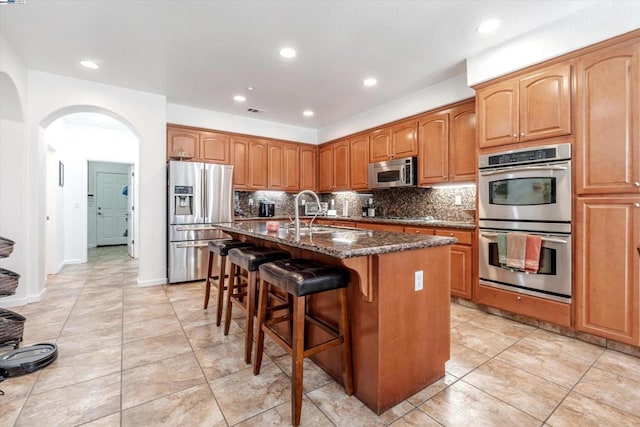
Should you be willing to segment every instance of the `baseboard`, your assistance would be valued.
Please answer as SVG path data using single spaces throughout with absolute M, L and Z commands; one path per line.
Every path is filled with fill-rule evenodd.
M 0 300 L 0 307 L 16 307 L 24 305 L 41 301 L 47 292 L 46 288 L 37 294 L 19 297 L 15 296 L 5 297 Z
M 154 286 L 163 285 L 167 283 L 167 278 L 161 278 L 149 280 L 147 280 L 141 281 L 138 277 L 137 281 L 138 287 L 147 287 Z

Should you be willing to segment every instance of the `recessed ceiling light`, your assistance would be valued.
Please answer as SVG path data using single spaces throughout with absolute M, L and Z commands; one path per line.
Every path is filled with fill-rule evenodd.
M 367 78 L 363 80 L 363 85 L 366 86 L 375 86 L 377 83 L 377 79 L 375 78 Z
M 246 101 L 246 97 L 242 95 L 235 95 L 233 98 L 234 100 L 238 102 L 242 102 Z
M 492 32 L 496 30 L 500 27 L 501 23 L 502 22 L 496 19 L 492 19 L 484 22 L 479 25 L 476 30 L 479 33 L 488 33 Z
M 253 91 L 254 89 L 254 87 L 252 86 L 248 86 L 247 89 L 249 91 Z
M 305 110 L 303 113 L 304 116 L 309 117 L 313 116 L 314 114 L 314 112 L 310 110 Z
M 296 56 L 296 51 L 292 48 L 285 47 L 280 50 L 280 55 L 285 58 L 292 58 Z
M 95 62 L 88 60 L 84 60 L 79 63 L 83 66 L 90 69 L 98 69 L 99 67 L 99 65 Z

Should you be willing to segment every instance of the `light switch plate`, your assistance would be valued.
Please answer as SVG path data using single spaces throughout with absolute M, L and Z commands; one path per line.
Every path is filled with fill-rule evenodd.
M 462 204 L 461 195 L 455 195 L 454 198 L 454 204 L 456 205 L 460 205 Z

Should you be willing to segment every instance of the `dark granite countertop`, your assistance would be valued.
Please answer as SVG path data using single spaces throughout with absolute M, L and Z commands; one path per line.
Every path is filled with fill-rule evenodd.
M 335 216 L 318 216 L 315 220 L 324 219 L 334 221 L 362 222 L 395 224 L 413 226 L 455 228 L 469 230 L 475 230 L 475 224 L 472 222 L 437 220 L 429 220 L 418 218 L 397 218 L 371 217 L 349 216 L 351 217 Z M 235 221 L 250 220 L 250 221 L 257 220 L 275 220 L 282 221 L 289 220 L 289 216 L 278 216 L 273 218 L 255 217 L 236 217 Z M 305 216 L 300 218 L 306 221 L 310 220 L 313 216 Z
M 339 258 L 348 258 L 388 253 L 423 248 L 448 245 L 456 243 L 457 239 L 450 237 L 443 237 L 405 233 L 397 233 L 340 227 L 333 227 L 321 226 L 330 233 L 317 232 L 301 235 L 300 240 L 296 240 L 294 227 L 284 228 L 289 225 L 289 220 L 280 221 L 280 227 L 278 231 L 267 231 L 267 221 L 261 221 L 256 220 L 246 221 L 238 220 L 233 223 L 220 223 L 216 224 L 221 230 L 261 239 L 323 254 Z M 303 226 L 302 230 L 309 229 Z M 269 221 L 276 221 L 274 218 Z

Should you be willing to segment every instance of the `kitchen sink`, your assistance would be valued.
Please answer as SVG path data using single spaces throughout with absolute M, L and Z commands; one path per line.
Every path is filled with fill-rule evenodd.
M 342 230 L 334 227 L 316 226 L 309 227 L 307 226 L 300 226 L 300 235 L 306 235 L 310 233 L 313 234 L 329 234 L 335 232 Z M 295 227 L 290 227 L 287 231 L 295 233 Z

